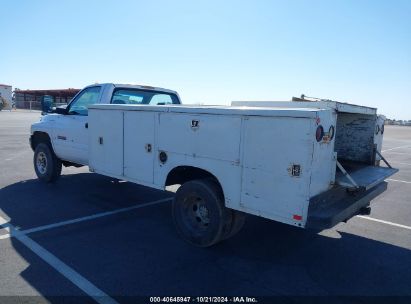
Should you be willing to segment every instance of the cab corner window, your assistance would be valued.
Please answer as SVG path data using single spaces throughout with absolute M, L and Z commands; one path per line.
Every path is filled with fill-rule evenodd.
M 84 89 L 70 105 L 68 110 L 68 114 L 77 115 L 84 115 L 84 116 L 88 115 L 88 106 L 94 104 L 96 104 L 100 95 L 101 87 L 99 86 L 95 86 L 97 87 L 92 87 Z
M 149 104 L 152 105 L 164 105 L 173 104 L 173 101 L 170 95 L 168 94 L 155 94 L 151 99 Z

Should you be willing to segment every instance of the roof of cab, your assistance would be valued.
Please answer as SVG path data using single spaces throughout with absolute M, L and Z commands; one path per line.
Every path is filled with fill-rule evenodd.
M 107 83 L 97 83 L 87 86 L 88 87 L 98 86 L 111 85 L 115 87 L 116 88 L 132 88 L 136 89 L 145 90 L 157 91 L 167 93 L 179 95 L 177 94 L 179 93 L 173 90 L 172 90 L 159 87 L 155 87 L 147 85 L 129 84 L 125 84 Z
M 144 90 L 148 90 L 159 91 L 168 93 L 177 94 L 177 92 L 173 90 L 163 88 L 159 87 L 155 87 L 147 85 L 131 84 L 114 84 L 113 82 L 113 85 L 117 88 L 135 88 Z

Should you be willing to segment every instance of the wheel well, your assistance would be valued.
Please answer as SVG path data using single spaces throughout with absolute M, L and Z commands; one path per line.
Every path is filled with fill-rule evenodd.
M 35 131 L 31 137 L 31 147 L 33 151 L 35 150 L 37 145 L 40 143 L 46 143 L 51 144 L 51 141 L 49 136 L 47 133 L 43 132 Z
M 222 191 L 222 187 L 219 181 L 216 176 L 211 173 L 210 172 L 200 168 L 189 166 L 178 166 L 173 169 L 168 173 L 166 181 L 165 186 L 168 186 L 178 184 L 182 185 L 186 182 L 193 180 L 202 179 L 207 179 L 207 178 L 211 179 L 215 182 Z

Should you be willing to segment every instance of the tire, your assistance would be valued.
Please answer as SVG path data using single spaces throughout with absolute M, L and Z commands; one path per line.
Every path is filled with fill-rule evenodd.
M 246 214 L 242 212 L 235 210 L 231 210 L 231 224 L 230 229 L 226 231 L 228 232 L 223 237 L 224 240 L 228 239 L 232 237 L 238 233 L 243 227 L 245 223 L 246 218 Z
M 44 143 L 40 143 L 36 146 L 34 154 L 33 161 L 35 172 L 38 178 L 42 181 L 49 183 L 55 182 L 59 178 L 61 174 L 62 166 L 62 162 L 57 157 L 52 149 L 48 144 Z
M 177 231 L 184 240 L 193 245 L 201 247 L 208 247 L 213 245 L 222 240 L 224 236 L 228 234 L 231 227 L 231 221 L 232 217 L 229 210 L 224 205 L 224 196 L 219 186 L 214 181 L 207 179 L 202 180 L 195 180 L 184 183 L 178 190 L 174 199 L 172 208 L 173 212 L 173 218 Z
M 226 208 L 226 209 L 228 213 L 228 219 L 226 222 L 226 227 L 223 234 L 221 238 L 221 240 L 226 240 L 232 237 L 238 233 L 243 227 L 245 223 L 246 217 L 247 214 L 230 208 Z M 221 191 L 222 191 L 219 184 L 218 184 L 216 180 L 212 179 L 207 179 L 211 182 L 214 183 L 217 188 Z

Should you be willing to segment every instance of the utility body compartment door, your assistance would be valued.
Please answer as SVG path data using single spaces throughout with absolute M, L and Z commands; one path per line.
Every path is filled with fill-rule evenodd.
M 118 110 L 111 110 L 109 111 L 92 109 L 89 113 L 90 148 L 89 159 L 89 165 L 90 169 L 98 173 L 99 173 L 111 176 L 121 176 L 123 172 L 123 112 Z
M 196 157 L 230 162 L 239 164 L 240 160 L 240 152 L 241 118 L 232 116 L 197 114 L 161 113 L 159 118 L 158 135 L 158 149 L 167 152 Z
M 301 224 L 309 198 L 309 189 L 311 173 L 311 163 L 313 151 L 313 142 L 314 136 L 311 129 L 314 120 L 301 118 L 281 117 L 248 117 L 245 121 L 244 132 L 243 165 L 241 203 L 248 212 L 270 218 L 274 218 L 283 222 L 297 225 Z M 293 167 L 300 171 L 292 173 Z
M 129 179 L 150 184 L 153 183 L 153 167 L 155 150 L 154 152 L 154 132 L 155 112 L 131 111 L 124 111 L 124 176 Z
M 154 142 L 154 133 L 155 112 L 135 111 L 110 110 L 90 109 L 89 115 L 90 119 L 89 125 L 90 135 L 90 169 L 97 173 L 119 178 L 123 177 L 127 180 L 149 185 L 153 183 L 153 167 L 155 151 Z

